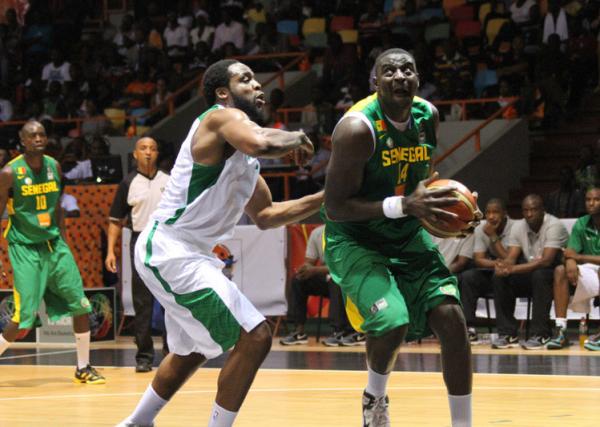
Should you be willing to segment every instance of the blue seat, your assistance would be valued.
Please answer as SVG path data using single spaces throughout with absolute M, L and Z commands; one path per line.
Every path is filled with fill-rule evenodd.
M 474 81 L 474 86 L 475 92 L 477 97 L 480 97 L 484 89 L 488 87 L 497 85 L 498 81 L 497 74 L 495 70 L 485 69 L 481 69 L 476 73 Z
M 277 29 L 278 33 L 286 34 L 291 35 L 298 35 L 298 22 L 293 20 L 283 20 L 277 22 Z

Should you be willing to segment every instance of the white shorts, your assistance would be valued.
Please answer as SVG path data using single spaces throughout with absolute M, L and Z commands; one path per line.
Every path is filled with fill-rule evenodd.
M 600 281 L 598 277 L 598 265 L 590 264 L 582 264 L 578 266 L 579 270 L 579 277 L 577 285 L 569 307 L 573 311 L 581 313 L 590 313 L 590 300 L 599 295 L 600 293 Z
M 224 264 L 214 256 L 199 253 L 198 249 L 189 246 L 169 234 L 168 226 L 160 223 L 150 223 L 140 235 L 135 248 L 135 267 L 146 285 L 165 310 L 165 321 L 170 352 L 180 355 L 186 355 L 193 352 L 202 354 L 208 359 L 215 358 L 235 345 L 239 339 L 241 328 L 249 332 L 266 319 L 239 290 L 235 284 L 224 276 L 222 269 Z

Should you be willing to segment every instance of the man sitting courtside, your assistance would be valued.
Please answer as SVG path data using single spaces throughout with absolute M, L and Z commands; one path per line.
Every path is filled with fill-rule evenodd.
M 493 291 L 492 280 L 496 263 L 508 256 L 508 241 L 511 228 L 515 221 L 508 217 L 504 201 L 497 198 L 493 198 L 488 201 L 485 210 L 485 220 L 475 229 L 474 236 L 473 259 L 475 268 L 464 271 L 459 277 L 461 299 L 469 333 L 469 337 L 472 342 L 477 339 L 475 328 L 477 301 L 479 297 L 490 295 Z
M 555 335 L 546 345 L 546 349 L 561 349 L 568 346 L 569 342 L 566 335 L 567 321 L 567 308 L 580 313 L 590 313 L 590 300 L 597 296 L 600 290 L 600 281 L 598 275 L 600 263 L 600 187 L 592 187 L 586 193 L 585 202 L 586 210 L 588 214 L 578 219 L 574 225 L 566 248 L 564 252 L 564 264 L 556 267 L 554 273 L 554 294 L 556 325 Z M 594 351 L 600 351 L 600 333 L 590 337 L 585 343 L 585 348 Z M 574 291 L 573 298 L 569 307 L 569 293 Z
M 523 219 L 518 221 L 512 226 L 508 241 L 508 256 L 495 264 L 495 274 L 492 280 L 495 297 L 495 306 L 499 337 L 492 342 L 492 348 L 501 349 L 518 346 L 518 324 L 514 314 L 516 297 L 531 297 L 533 301 L 531 329 L 532 336 L 522 345 L 526 349 L 542 349 L 551 337 L 549 313 L 552 302 L 552 283 L 555 267 L 568 238 L 568 232 L 559 219 L 545 212 L 542 199 L 538 194 L 529 194 L 522 202 Z M 521 263 L 516 263 L 521 257 L 525 260 Z
M 308 343 L 308 337 L 305 331 L 305 327 L 308 297 L 312 295 L 330 298 L 329 314 L 334 333 L 322 342 L 328 346 L 356 346 L 365 344 L 365 338 L 364 334 L 352 332 L 347 319 L 340 289 L 330 278 L 328 268 L 323 261 L 323 236 L 324 224 L 312 230 L 307 243 L 304 264 L 298 268 L 291 284 L 291 294 L 289 316 L 295 323 L 295 330 L 288 336 L 280 340 L 281 345 L 299 345 Z

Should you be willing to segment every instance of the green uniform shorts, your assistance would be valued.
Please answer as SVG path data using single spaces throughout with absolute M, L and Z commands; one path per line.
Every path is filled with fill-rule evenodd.
M 449 272 L 440 253 L 424 230 L 419 229 L 408 242 L 374 248 L 368 247 L 350 239 L 339 236 L 329 236 L 325 229 L 325 261 L 335 282 L 340 286 L 345 299 L 345 305 L 349 320 L 355 330 L 376 336 L 380 336 L 397 327 L 408 324 L 407 341 L 414 340 L 431 334 L 427 320 L 428 312 L 449 297 L 456 299 L 460 305 L 460 297 L 456 277 Z
M 36 321 L 36 316 L 43 298 L 46 305 L 46 309 L 49 319 L 53 321 L 65 316 L 75 316 L 91 312 L 91 306 L 83 291 L 82 279 L 72 254 L 67 244 L 60 238 L 38 244 L 9 244 L 8 248 L 9 256 L 14 273 L 14 290 L 15 312 L 12 321 L 19 324 L 19 329 L 30 329 L 35 326 L 40 326 Z

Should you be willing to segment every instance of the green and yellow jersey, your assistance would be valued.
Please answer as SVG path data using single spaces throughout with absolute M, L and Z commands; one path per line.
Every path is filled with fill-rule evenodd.
M 4 235 L 10 243 L 27 244 L 35 244 L 54 239 L 60 236 L 60 230 L 55 218 L 55 210 L 59 202 L 61 191 L 61 185 L 56 160 L 48 156 L 44 156 L 42 168 L 38 174 L 34 173 L 25 160 L 24 156 L 20 155 L 7 164 L 11 167 L 13 177 L 12 194 L 9 198 L 7 205 L 9 216 L 9 223 Z
M 374 138 L 374 152 L 365 165 L 362 185 L 356 197 L 372 201 L 380 201 L 390 196 L 410 194 L 416 189 L 418 182 L 428 177 L 434 149 L 437 145 L 435 123 L 431 103 L 414 96 L 408 127 L 403 131 L 398 130 L 385 115 L 378 100 L 377 94 L 373 94 L 354 105 L 344 116 L 358 116 L 369 125 Z M 397 243 L 410 240 L 421 225 L 415 217 L 396 219 L 384 218 L 366 221 L 340 222 L 332 221 L 323 215 L 327 225 L 326 228 L 327 238 L 348 237 L 368 246 L 373 247 L 390 242 Z

